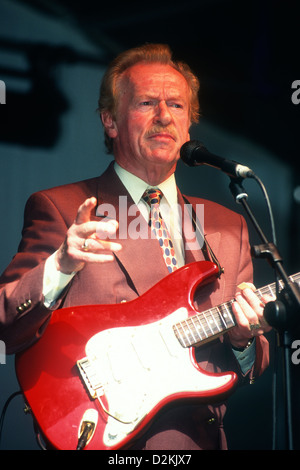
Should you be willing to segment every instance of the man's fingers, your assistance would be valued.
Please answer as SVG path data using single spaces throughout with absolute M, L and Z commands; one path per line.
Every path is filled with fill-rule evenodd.
M 92 237 L 82 240 L 82 244 L 77 248 L 77 252 L 80 259 L 82 261 L 85 263 L 98 263 L 112 261 L 115 259 L 113 253 L 120 251 L 123 247 L 118 243 L 102 240 L 98 240 L 97 237 Z
M 76 218 L 75 223 L 78 224 L 78 225 L 89 221 L 91 216 L 91 212 L 96 205 L 97 204 L 97 200 L 94 196 L 90 198 L 86 199 L 83 204 L 79 207 Z
M 99 222 L 97 222 L 97 224 L 95 232 L 97 238 L 101 240 L 106 239 L 114 238 L 118 229 L 119 225 L 117 221 L 112 219 L 107 220 L 109 221 L 104 220 Z
M 99 221 L 91 221 L 89 220 L 79 225 L 75 222 L 71 229 L 71 233 L 83 239 L 91 237 L 95 239 L 116 239 L 116 233 L 118 229 L 118 222 L 110 220 L 109 222 Z
M 236 299 L 240 301 L 241 305 L 245 307 L 246 311 L 249 312 L 250 318 L 251 320 L 252 311 L 254 310 L 256 314 L 261 315 L 262 315 L 263 311 L 264 304 L 254 292 L 254 290 L 249 286 L 245 288 L 244 288 L 242 292 L 237 294 Z
M 114 220 L 100 221 L 91 220 L 91 214 L 97 203 L 97 200 L 94 196 L 85 200 L 83 204 L 79 207 L 75 221 L 69 229 L 68 228 L 66 239 L 59 249 L 56 256 L 57 269 L 66 274 L 82 269 L 85 263 L 90 262 L 101 262 L 110 261 L 114 259 L 113 253 L 121 250 L 122 246 L 118 243 L 109 240 L 116 238 L 116 233 L 118 229 L 118 222 Z M 100 239 L 99 235 L 104 238 Z
M 256 289 L 254 285 L 250 283 L 244 283 L 238 286 L 241 290 L 241 294 L 236 297 L 241 299 L 240 300 L 244 299 L 253 310 L 257 316 L 257 323 L 260 324 L 262 329 L 266 332 L 270 331 L 271 329 L 264 317 L 264 310 L 266 303 L 270 301 L 275 299 L 275 297 L 270 295 L 264 295 L 260 297 L 255 293 Z M 251 318 L 251 311 L 250 313 L 249 324 L 255 324 L 253 316 Z M 249 310 L 244 302 L 243 303 L 246 309 L 245 311 L 247 315 Z
M 247 318 L 244 314 L 242 309 L 239 304 L 237 300 L 236 301 L 232 303 L 232 309 L 238 326 L 244 330 L 245 331 L 247 330 L 249 326 L 249 322 Z
M 90 237 L 85 239 L 81 240 L 81 243 L 78 248 L 80 251 L 84 251 L 86 253 L 101 254 L 105 254 L 102 252 L 106 251 L 117 252 L 121 250 L 122 249 L 122 245 L 118 243 L 105 240 L 101 240 L 96 237 Z
M 248 285 L 243 288 L 242 292 L 237 293 L 236 297 L 236 301 L 232 303 L 233 312 L 237 321 L 238 328 L 240 335 L 245 337 L 258 336 L 268 331 L 271 329 L 265 320 L 263 315 L 264 311 L 264 304 L 260 298 L 254 293 L 254 288 L 250 285 Z
M 242 334 L 249 337 L 251 336 L 250 331 L 251 333 L 250 325 L 257 325 L 259 322 L 258 316 L 256 314 L 243 298 L 239 295 L 237 297 L 235 302 L 233 302 L 232 307 L 237 323 L 239 329 Z

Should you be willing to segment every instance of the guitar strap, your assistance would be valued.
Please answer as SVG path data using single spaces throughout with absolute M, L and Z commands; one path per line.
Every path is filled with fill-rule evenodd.
M 214 262 L 217 265 L 219 273 L 218 276 L 219 277 L 224 273 L 224 269 L 221 265 L 208 242 L 204 233 L 203 232 L 201 225 L 198 219 L 195 211 L 193 206 L 183 194 L 182 196 L 186 204 L 188 204 L 192 209 L 192 213 L 191 213 L 193 228 L 195 232 L 196 233 L 200 233 L 203 241 L 202 246 L 202 250 L 205 260 Z

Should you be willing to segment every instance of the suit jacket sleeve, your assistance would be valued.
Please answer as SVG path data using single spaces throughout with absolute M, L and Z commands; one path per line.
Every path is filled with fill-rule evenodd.
M 252 384 L 257 377 L 261 375 L 268 366 L 269 362 L 269 344 L 265 336 L 256 337 L 256 359 L 251 369 L 244 374 L 241 371 L 240 366 L 236 358 L 234 356 L 231 370 L 236 370 L 241 378 L 241 383 L 247 383 L 249 380 Z M 243 282 L 253 282 L 253 275 L 252 260 L 250 254 L 247 224 L 242 216 L 241 231 L 241 253 L 238 272 L 237 285 Z M 228 337 L 225 337 L 225 341 L 227 341 Z
M 64 239 L 67 228 L 66 223 L 49 198 L 44 193 L 37 193 L 29 198 L 25 208 L 22 239 L 17 253 L 0 279 L 0 338 L 5 341 L 7 353 L 13 353 L 26 347 L 41 336 L 48 322 L 52 311 L 58 308 L 62 300 L 63 295 L 58 302 L 49 309 L 44 306 L 44 300 L 42 292 L 43 284 L 44 263 L 48 256 L 58 248 Z
M 230 222 L 227 228 L 226 222 L 222 220 L 223 231 L 218 251 L 219 255 L 219 263 L 223 266 L 225 271 L 219 282 L 220 286 L 218 290 L 222 293 L 220 298 L 213 291 L 210 297 L 215 299 L 212 304 L 214 306 L 233 299 L 237 290 L 237 286 L 243 282 L 253 282 L 253 269 L 248 234 L 248 229 L 244 218 L 236 214 L 233 216 L 223 211 L 226 217 Z M 197 353 L 197 359 L 201 367 L 211 372 L 217 373 L 230 370 L 237 373 L 241 385 L 247 383 L 253 383 L 256 377 L 260 376 L 269 364 L 269 345 L 267 340 L 264 336 L 256 337 L 255 361 L 252 367 L 244 374 L 241 370 L 240 365 L 234 354 L 227 333 L 207 346 L 201 347 Z M 235 241 L 240 240 L 239 244 Z

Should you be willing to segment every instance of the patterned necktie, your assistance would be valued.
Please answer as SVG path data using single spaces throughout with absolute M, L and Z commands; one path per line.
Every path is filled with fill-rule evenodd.
M 178 269 L 176 257 L 174 248 L 166 225 L 160 213 L 159 205 L 163 194 L 159 189 L 147 189 L 143 195 L 143 198 L 150 207 L 150 212 L 149 225 L 159 242 L 168 271 L 171 273 L 177 269 Z

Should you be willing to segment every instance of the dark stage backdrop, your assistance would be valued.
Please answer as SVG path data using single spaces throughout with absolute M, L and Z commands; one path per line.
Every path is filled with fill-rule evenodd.
M 96 111 L 99 85 L 106 65 L 114 52 L 148 41 L 168 42 L 167 29 L 152 28 L 155 34 L 138 32 L 136 38 L 128 15 L 128 37 L 119 30 L 111 17 L 117 39 L 112 32 L 109 41 L 100 10 L 98 32 L 102 39 L 97 41 L 87 26 L 83 27 L 67 15 L 51 14 L 18 1 L 2 0 L 0 7 L 0 79 L 6 84 L 6 104 L 1 104 L 0 151 L 0 197 L 1 217 L 0 270 L 4 271 L 17 249 L 21 234 L 24 205 L 30 194 L 38 190 L 98 175 L 109 165 L 110 159 L 105 153 L 102 130 Z M 226 4 L 231 7 L 235 2 L 210 2 L 216 4 L 215 16 L 205 8 L 209 2 L 195 2 L 204 7 L 201 21 L 211 33 L 205 42 L 199 26 L 199 53 L 189 45 L 187 38 L 188 25 L 180 34 L 180 9 L 176 22 L 166 23 L 170 31 L 178 27 L 177 40 L 173 30 L 169 40 L 182 59 L 191 60 L 200 77 L 201 89 L 202 117 L 198 126 L 192 128 L 192 138 L 199 139 L 213 152 L 227 158 L 239 161 L 251 167 L 265 184 L 273 207 L 279 249 L 285 261 L 285 268 L 290 273 L 298 271 L 300 264 L 299 246 L 300 182 L 297 161 L 299 150 L 297 139 L 291 139 L 291 130 L 298 127 L 300 110 L 297 106 L 297 95 L 292 102 L 292 83 L 300 78 L 300 74 L 290 73 L 279 84 L 270 68 L 267 75 L 273 83 L 263 80 L 269 57 L 263 46 L 268 44 L 268 34 L 273 34 L 276 24 L 271 31 L 253 17 L 253 28 L 246 26 L 253 34 L 257 23 L 261 47 L 252 48 L 240 41 L 245 40 L 244 36 L 234 36 L 234 28 L 242 31 L 243 16 L 232 19 Z M 254 384 L 236 392 L 229 401 L 226 428 L 230 449 L 272 449 L 272 381 L 274 356 L 272 347 L 272 364 L 266 373 Z M 243 211 L 234 201 L 228 188 L 229 178 L 223 173 L 209 167 L 189 168 L 180 163 L 178 167 L 177 180 L 184 193 L 212 199 L 238 211 Z M 23 400 L 18 396 L 9 404 L 3 427 L 1 449 L 37 449 L 31 417 L 23 413 Z M 265 202 L 261 191 L 253 180 L 247 180 L 245 184 L 251 207 L 267 236 L 271 238 L 270 225 Z M 10 395 L 19 389 L 14 370 L 14 357 L 7 357 L 0 365 L 0 409 Z M 258 287 L 273 281 L 273 272 L 265 260 L 255 260 L 255 282 Z M 287 66 L 286 55 L 279 53 L 282 63 L 275 63 L 274 72 Z M 193 15 L 195 3 L 189 1 L 185 8 Z M 257 237 L 250 226 L 252 244 L 259 243 Z M 226 63 L 225 57 L 234 58 L 235 68 L 231 68 L 230 60 Z M 222 14 L 228 33 L 220 28 Z M 295 417 L 299 429 L 298 411 L 295 407 Z M 180 48 L 179 34 L 185 38 Z M 163 19 L 170 4 L 166 2 Z M 274 345 L 274 334 L 269 334 L 270 340 Z M 284 100 L 284 112 L 278 111 Z M 277 84 L 282 92 L 276 95 Z M 279 117 L 272 131 L 275 116 Z M 253 84 L 258 84 L 260 89 L 253 89 Z M 27 2 L 35 5 L 43 2 Z M 298 437 L 294 445 L 299 447 Z M 280 47 L 280 40 L 274 46 Z M 295 376 L 299 370 L 294 367 Z M 211 20 L 211 28 L 206 24 Z M 269 137 L 263 140 L 264 133 Z

